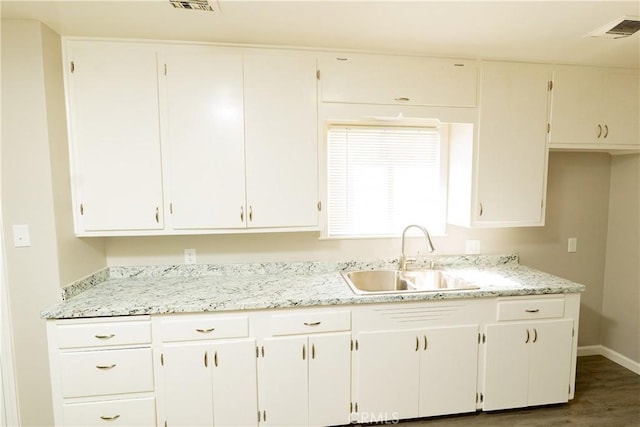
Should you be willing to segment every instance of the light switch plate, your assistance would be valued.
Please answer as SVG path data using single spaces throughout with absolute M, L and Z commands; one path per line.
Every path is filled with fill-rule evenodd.
M 27 247 L 31 246 L 29 228 L 28 224 L 20 224 L 12 226 L 13 232 L 14 247 Z
M 569 253 L 573 253 L 577 252 L 577 238 L 575 237 L 572 237 L 568 238 L 568 251 Z

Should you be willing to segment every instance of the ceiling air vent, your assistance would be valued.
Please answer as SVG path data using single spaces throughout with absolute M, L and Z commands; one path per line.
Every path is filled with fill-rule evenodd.
M 600 38 L 615 39 L 628 37 L 640 30 L 640 17 L 634 16 L 624 16 L 590 33 L 588 36 Z
M 169 0 L 171 4 L 174 8 L 195 10 L 210 11 L 215 11 L 211 5 L 208 0 Z

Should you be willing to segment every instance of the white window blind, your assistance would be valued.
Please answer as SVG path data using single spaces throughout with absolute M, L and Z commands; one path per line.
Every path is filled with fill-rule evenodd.
M 407 224 L 424 224 L 433 234 L 443 234 L 445 230 L 445 195 L 442 148 L 439 128 L 413 127 L 330 126 L 328 134 L 328 237 L 398 236 Z

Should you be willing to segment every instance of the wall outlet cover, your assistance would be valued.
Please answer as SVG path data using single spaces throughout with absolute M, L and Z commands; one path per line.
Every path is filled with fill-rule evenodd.
M 184 260 L 185 264 L 195 264 L 196 262 L 196 250 L 194 249 L 184 249 Z
M 480 254 L 480 240 L 466 240 L 466 244 L 465 253 L 468 254 Z

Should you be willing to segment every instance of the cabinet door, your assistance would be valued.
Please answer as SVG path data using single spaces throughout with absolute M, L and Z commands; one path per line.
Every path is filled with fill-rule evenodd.
M 603 80 L 602 71 L 596 68 L 563 66 L 556 66 L 553 75 L 552 102 L 549 142 L 553 144 L 593 144 L 601 141 L 603 120 L 600 113 L 603 89 Z
M 255 340 L 251 339 L 216 343 L 211 346 L 209 352 L 209 362 L 212 370 L 213 386 L 213 425 L 218 426 L 248 426 L 257 424 L 257 387 L 255 345 Z
M 294 336 L 296 337 L 266 338 L 260 348 L 260 356 L 258 360 L 258 375 L 260 379 L 258 383 L 261 420 L 260 425 L 283 426 L 300 426 L 307 425 L 308 421 L 307 391 L 308 391 L 307 371 L 309 352 L 306 337 Z
M 362 54 L 340 54 L 322 57 L 320 65 L 322 86 L 322 102 L 383 104 L 390 105 L 418 105 L 475 107 L 477 95 L 477 68 L 474 61 L 412 57 L 400 57 Z
M 528 406 L 568 402 L 569 386 L 571 382 L 571 354 L 573 321 L 568 319 L 549 322 L 538 322 L 531 325 L 533 333 L 531 348 L 528 400 Z
M 153 49 L 134 45 L 110 43 L 78 43 L 69 44 L 69 58 L 74 64 L 67 77 L 69 87 L 70 137 L 72 149 L 72 179 L 75 191 L 74 206 L 77 233 L 119 230 L 150 230 L 163 229 L 160 143 L 158 109 L 158 86 L 156 53 Z
M 309 426 L 343 425 L 350 423 L 349 405 L 351 401 L 351 354 L 350 347 L 351 337 L 350 333 L 329 334 L 315 335 L 309 337 L 309 346 L 311 353 L 308 376 L 309 386 L 308 396 L 309 406 Z
M 547 149 L 546 138 L 549 68 L 543 65 L 485 62 L 482 66 L 477 184 L 477 198 L 476 223 L 486 225 L 521 226 L 544 225 L 543 206 L 547 165 Z
M 213 395 L 211 373 L 209 366 L 210 360 L 207 354 L 208 344 L 181 343 L 176 345 L 169 344 L 162 348 L 163 362 L 162 368 L 166 423 L 170 426 L 213 426 Z
M 530 348 L 529 344 L 533 338 L 526 324 L 520 323 L 508 323 L 504 324 L 491 324 L 486 326 L 486 335 L 483 410 L 495 410 L 527 406 Z
M 357 335 L 357 344 L 357 413 L 359 422 L 384 421 L 391 421 L 408 418 L 414 418 L 418 416 L 419 370 L 419 331 L 386 331 L 384 332 L 364 332 Z
M 171 221 L 174 229 L 245 228 L 245 220 L 240 216 L 245 203 L 243 106 L 242 55 L 238 53 L 214 49 L 205 49 L 197 52 L 169 54 L 163 58 L 166 66 L 165 85 L 165 110 L 168 154 L 166 159 L 169 196 L 168 201 L 171 205 Z
M 311 56 L 279 54 L 255 54 L 244 56 L 246 173 L 247 185 L 248 227 L 313 227 L 318 225 L 318 177 L 316 60 Z
M 608 144 L 640 145 L 640 76 L 637 70 L 607 70 L 605 74 L 603 112 L 603 120 L 606 126 L 605 132 L 602 139 Z
M 424 330 L 421 337 L 420 366 L 420 389 L 419 416 L 431 416 L 476 411 L 478 347 L 478 325 L 465 326 L 438 328 L 432 328 Z

